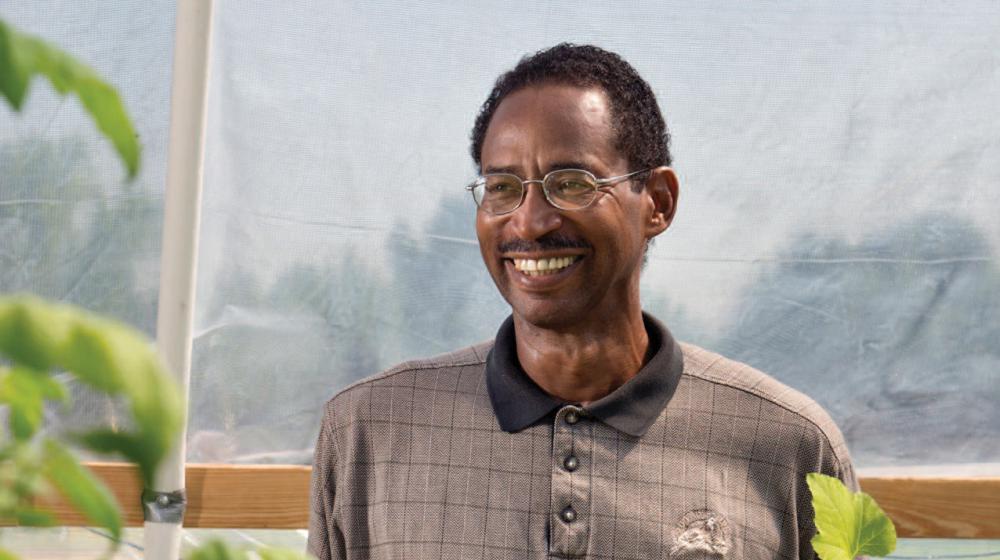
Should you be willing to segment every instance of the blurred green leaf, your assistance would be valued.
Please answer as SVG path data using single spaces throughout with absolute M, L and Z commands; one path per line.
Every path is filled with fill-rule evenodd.
M 257 551 L 258 554 L 262 560 L 308 560 L 314 557 L 305 553 L 289 549 L 279 548 L 264 548 Z
M 248 556 L 245 551 L 233 548 L 220 540 L 210 540 L 205 544 L 190 552 L 185 560 L 249 560 Z
M 20 526 L 37 527 L 47 527 L 56 525 L 56 519 L 51 513 L 40 510 L 27 508 L 29 509 L 23 509 L 17 512 L 17 521 Z
M 98 429 L 87 432 L 73 435 L 72 439 L 87 449 L 104 454 L 119 454 L 129 461 L 140 465 L 145 464 L 150 464 L 150 457 L 156 454 L 150 449 L 151 445 L 132 434 L 110 429 Z M 151 463 L 156 464 L 157 460 Z
M 81 314 L 69 318 L 72 328 L 63 347 L 57 349 L 59 365 L 70 371 L 83 382 L 95 388 L 111 394 L 122 392 L 125 388 L 124 376 L 145 369 L 144 359 L 149 353 L 147 349 L 148 343 L 139 335 L 126 328 L 94 316 L 85 316 Z
M 88 449 L 99 453 L 106 454 L 120 453 L 128 457 L 127 449 L 128 450 L 135 445 L 134 439 L 129 434 L 111 429 L 98 429 L 76 435 L 72 438 Z
M 27 506 L 30 498 L 47 493 L 51 488 L 45 480 L 41 473 L 42 463 L 41 451 L 34 441 L 28 442 L 16 440 L 5 441 L 0 450 L 0 510 L 5 511 L 8 517 L 15 518 L 17 511 Z
M 15 367 L 0 375 L 0 402 L 10 405 L 9 422 L 11 432 L 17 440 L 29 440 L 40 426 L 43 415 L 45 400 L 66 400 L 66 393 L 64 387 L 47 374 L 34 371 L 24 367 Z
M 15 110 L 19 110 L 22 105 L 30 76 L 23 64 L 17 57 L 23 51 L 20 47 L 20 36 L 13 31 L 4 21 L 0 19 L 0 92 L 4 95 Z
M 818 473 L 808 473 L 807 482 L 811 492 L 817 531 L 811 542 L 814 549 L 822 560 L 852 560 L 859 555 L 876 556 L 885 556 L 893 552 L 896 545 L 896 534 L 894 524 L 869 495 L 860 492 L 852 493 L 839 479 Z
M 44 445 L 44 475 L 57 488 L 64 498 L 86 517 L 92 524 L 108 529 L 116 543 L 120 539 L 122 528 L 121 517 L 118 506 L 111 492 L 88 470 L 81 466 L 71 453 L 54 440 L 45 440 Z
M 4 549 L 0 549 L 0 560 L 21 560 L 12 553 Z
M 65 347 L 74 321 L 70 311 L 66 308 L 44 304 L 33 298 L 5 298 L 0 298 L 0 353 L 12 359 L 14 362 L 39 371 L 48 371 L 56 365 L 61 349 Z
M 38 38 L 20 33 L 0 19 L 0 91 L 16 111 L 21 109 L 32 77 L 36 74 L 46 76 L 56 91 L 61 94 L 75 93 L 102 133 L 111 141 L 127 169 L 129 178 L 135 178 L 139 167 L 140 146 L 133 126 L 115 89 L 100 79 L 94 71 L 59 49 Z
M 174 445 L 183 421 L 183 401 L 172 378 L 168 376 L 153 348 L 143 335 L 126 326 L 70 306 L 50 304 L 30 296 L 0 297 L 0 352 L 18 362 L 41 372 L 57 367 L 67 370 L 84 383 L 112 395 L 122 395 L 127 399 L 133 419 L 132 428 L 127 430 L 101 430 L 79 436 L 81 441 L 91 449 L 106 452 L 117 452 L 137 464 L 147 487 L 152 485 L 156 467 Z M 46 386 L 44 390 L 51 394 L 54 388 Z

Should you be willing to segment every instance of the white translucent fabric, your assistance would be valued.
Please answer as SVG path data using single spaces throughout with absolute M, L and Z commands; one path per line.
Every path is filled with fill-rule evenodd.
M 491 337 L 508 311 L 482 266 L 473 229 L 474 205 L 462 188 L 474 175 L 467 142 L 475 114 L 497 76 L 526 54 L 562 41 L 592 43 L 621 53 L 653 85 L 673 135 L 673 150 L 682 184 L 677 220 L 653 247 L 643 283 L 645 305 L 681 338 L 748 362 L 819 399 L 840 424 L 861 467 L 1000 462 L 1000 289 L 1000 143 L 1000 12 L 994 3 L 849 2 L 824 5 L 660 3 L 513 2 L 374 2 L 218 3 L 215 28 L 189 458 L 201 461 L 308 461 L 322 402 L 348 383 L 410 357 L 430 355 Z
M 526 54 L 562 41 L 596 44 L 621 53 L 652 83 L 674 137 L 673 151 L 682 183 L 677 221 L 654 245 L 643 281 L 645 305 L 681 338 L 747 362 L 810 394 L 828 408 L 842 427 L 860 466 L 892 472 L 937 464 L 944 473 L 1000 472 L 1000 289 L 1000 11 L 994 2 L 783 4 L 512 2 L 305 2 L 216 2 L 189 444 L 190 461 L 308 462 L 321 404 L 340 387 L 405 359 L 432 354 L 490 338 L 508 310 L 480 263 L 473 225 L 474 204 L 462 187 L 475 175 L 467 147 L 472 122 L 494 79 Z M 0 0 L 0 16 L 27 32 L 40 34 L 89 63 L 119 88 L 145 145 L 141 177 L 127 186 L 122 167 L 74 99 L 63 100 L 37 81 L 21 115 L 0 107 L 0 292 L 29 291 L 113 314 L 153 334 L 158 278 L 174 5 L 173 1 L 94 3 Z M 114 417 L 110 402 L 85 397 L 70 421 Z
M 96 3 L 61 0 L 48 2 L 0 0 L 0 17 L 24 33 L 39 36 L 87 64 L 117 89 L 134 123 L 143 149 L 139 176 L 131 183 L 110 142 L 102 136 L 75 96 L 59 97 L 45 79 L 35 78 L 21 112 L 11 111 L 5 99 L 0 102 L 0 293 L 27 292 L 78 305 L 122 319 L 152 336 L 155 330 L 158 289 L 174 22 L 174 0 Z M 76 427 L 81 422 L 115 421 L 114 406 L 107 398 L 76 391 L 74 410 L 51 420 Z

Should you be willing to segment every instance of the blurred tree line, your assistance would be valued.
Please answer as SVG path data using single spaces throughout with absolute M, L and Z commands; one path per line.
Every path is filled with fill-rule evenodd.
M 123 320 L 152 337 L 155 330 L 162 209 L 162 199 L 136 189 L 110 195 L 106 189 L 107 178 L 93 169 L 91 149 L 83 137 L 67 136 L 55 139 L 32 137 L 0 143 L 0 293 L 27 292 L 60 302 L 75 304 Z M 107 421 L 116 426 L 123 409 L 108 396 L 71 383 L 75 406 L 71 411 L 61 411 L 59 424 L 70 426 L 95 425 Z
M 710 338 L 713 349 L 767 371 L 818 400 L 838 422 L 858 463 L 865 465 L 909 465 L 955 463 L 999 462 L 1000 410 L 995 404 L 1000 390 L 1000 267 L 988 240 L 971 222 L 950 213 L 933 211 L 883 227 L 854 243 L 806 232 L 791 241 L 783 255 L 756 280 L 742 299 L 731 328 Z

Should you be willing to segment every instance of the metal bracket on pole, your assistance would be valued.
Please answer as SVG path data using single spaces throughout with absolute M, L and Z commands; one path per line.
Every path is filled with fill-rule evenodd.
M 187 502 L 184 489 L 171 492 L 159 492 L 145 488 L 142 493 L 142 500 L 144 521 L 152 522 L 178 524 L 182 524 Z

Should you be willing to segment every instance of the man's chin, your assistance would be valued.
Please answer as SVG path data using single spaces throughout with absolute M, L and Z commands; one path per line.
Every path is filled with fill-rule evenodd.
M 564 302 L 548 300 L 543 302 L 536 301 L 530 302 L 511 302 L 513 314 L 516 320 L 540 329 L 560 331 L 565 330 L 579 324 L 581 320 L 579 314 L 572 304 L 568 305 Z

